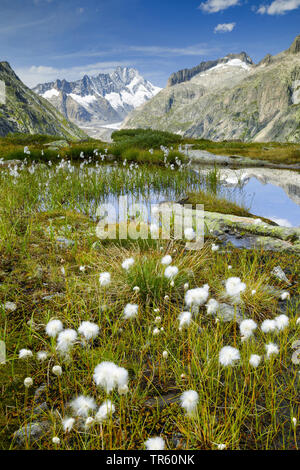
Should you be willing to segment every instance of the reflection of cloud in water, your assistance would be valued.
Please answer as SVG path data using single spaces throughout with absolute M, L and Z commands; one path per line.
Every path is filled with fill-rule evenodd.
M 273 221 L 279 225 L 285 227 L 292 227 L 292 225 L 287 219 L 274 217 L 269 217 L 269 219 Z

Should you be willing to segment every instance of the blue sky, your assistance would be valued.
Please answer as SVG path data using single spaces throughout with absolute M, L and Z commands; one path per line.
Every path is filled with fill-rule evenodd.
M 180 69 L 194 66 L 202 61 L 225 56 L 228 52 L 246 51 L 256 63 L 268 53 L 275 54 L 289 47 L 294 37 L 300 33 L 300 0 L 128 0 L 0 0 L 0 60 L 8 60 L 25 84 L 32 86 L 41 82 L 62 78 L 70 80 L 78 79 L 86 73 L 91 75 L 112 70 L 118 65 L 133 66 L 156 85 L 164 87 L 168 77 L 171 73 Z

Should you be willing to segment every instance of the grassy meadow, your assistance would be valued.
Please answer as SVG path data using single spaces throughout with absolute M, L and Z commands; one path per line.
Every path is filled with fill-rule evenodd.
M 6 344 L 6 363 L 0 365 L 0 449 L 80 450 L 105 449 L 138 450 L 151 447 L 147 440 L 160 436 L 165 449 L 235 450 L 298 449 L 300 444 L 299 427 L 299 355 L 295 342 L 299 340 L 299 258 L 289 253 L 217 248 L 218 242 L 209 232 L 200 251 L 187 251 L 184 240 L 100 240 L 96 234 L 98 204 L 127 193 L 150 202 L 154 192 L 164 199 L 179 199 L 185 194 L 221 213 L 225 203 L 215 192 L 215 172 L 210 175 L 211 191 L 207 192 L 207 178 L 190 171 L 177 149 L 179 141 L 167 135 L 149 137 L 146 148 L 123 133 L 109 148 L 96 142 L 74 143 L 57 157 L 57 150 L 40 158 L 44 138 L 11 144 L 0 142 L 2 157 L 11 160 L 13 155 L 24 155 L 24 146 L 28 144 L 30 152 L 21 166 L 2 168 L 0 172 L 0 338 Z M 217 311 L 211 312 L 206 303 L 213 299 L 230 307 L 236 317 L 252 319 L 256 326 L 248 336 L 236 321 L 223 322 Z M 238 201 L 227 201 L 226 211 L 249 215 L 247 208 L 238 205 Z M 107 360 L 127 372 L 109 366 L 109 377 L 96 373 L 95 368 Z M 201 298 L 198 305 L 188 302 L 190 290 L 205 286 Z M 241 289 L 237 296 L 231 294 L 226 280 L 239 277 Z M 290 285 L 276 278 L 271 272 L 278 265 L 286 272 Z M 52 335 L 48 324 L 54 319 L 61 320 L 64 329 Z M 88 336 L 81 322 L 92 322 L 95 334 Z M 226 346 L 234 348 L 235 358 L 222 353 Z M 62 332 L 67 332 L 68 338 L 62 342 Z M 160 149 L 161 144 L 174 150 Z M 170 267 L 178 268 L 168 275 Z M 184 392 L 197 392 L 184 397 Z M 182 312 L 190 312 L 183 319 Z

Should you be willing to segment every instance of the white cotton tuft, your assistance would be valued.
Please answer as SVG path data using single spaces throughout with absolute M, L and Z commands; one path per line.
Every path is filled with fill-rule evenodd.
M 107 392 L 105 393 L 110 393 L 114 388 L 127 385 L 128 381 L 128 371 L 124 368 L 118 366 L 112 362 L 105 361 L 95 366 L 93 378 L 97 386 L 101 386 Z
M 268 333 L 276 331 L 277 326 L 275 320 L 271 320 L 267 319 L 268 320 L 264 320 L 261 325 L 261 329 L 263 332 L 264 333 Z
M 130 319 L 136 317 L 138 313 L 138 305 L 136 304 L 127 304 L 124 309 L 124 319 Z
M 169 266 L 165 269 L 164 276 L 168 279 L 172 279 L 177 275 L 179 271 L 177 267 L 175 266 Z
M 250 337 L 254 334 L 253 333 L 257 327 L 257 324 L 254 320 L 250 319 L 244 319 L 240 324 L 240 332 L 241 334 L 245 339 Z
M 269 358 L 273 355 L 277 355 L 279 353 L 279 349 L 277 345 L 273 343 L 269 343 L 265 345 L 266 352 L 267 356 L 267 358 Z
M 280 295 L 281 300 L 286 300 L 290 298 L 290 296 L 289 292 L 285 291 L 283 293 L 282 291 L 281 297 Z
M 164 265 L 168 265 L 172 263 L 172 257 L 169 255 L 167 255 L 163 257 L 161 261 L 162 264 Z
M 122 268 L 127 271 L 128 270 L 133 266 L 135 261 L 133 257 L 129 258 L 128 258 L 124 260 L 122 264 Z
M 280 331 L 282 331 L 288 327 L 289 323 L 289 318 L 287 315 L 281 314 L 283 315 L 276 316 L 274 320 L 276 324 L 276 328 Z
M 99 276 L 99 282 L 101 287 L 105 287 L 109 285 L 111 281 L 111 276 L 109 272 L 101 272 Z
M 163 438 L 159 437 L 154 437 L 146 440 L 145 443 L 146 450 L 164 450 L 165 448 L 165 443 Z
M 111 401 L 109 400 L 105 400 L 101 406 L 99 408 L 95 416 L 95 420 L 99 423 L 101 423 L 106 420 L 113 415 L 115 411 L 115 407 Z
M 193 416 L 195 413 L 199 399 L 199 396 L 197 392 L 193 390 L 188 390 L 183 393 L 180 398 L 181 405 L 185 410 L 188 416 Z
M 46 331 L 47 335 L 54 338 L 55 337 L 63 330 L 63 325 L 61 321 L 57 319 L 53 319 L 48 322 L 46 326 Z
M 219 354 L 219 361 L 221 365 L 226 366 L 224 367 L 234 365 L 234 363 L 240 360 L 240 355 L 239 351 L 235 348 L 230 346 L 226 346 L 221 349 L 221 350 Z
M 209 287 L 207 284 L 200 288 L 196 288 L 188 290 L 185 295 L 185 302 L 188 307 L 193 306 L 199 306 L 203 305 L 207 301 L 209 294 Z
M 70 406 L 76 416 L 84 417 L 88 417 L 89 413 L 94 410 L 96 409 L 96 403 L 94 399 L 94 398 L 88 396 L 80 395 L 72 400 L 70 403 Z
M 189 326 L 192 320 L 192 316 L 191 312 L 185 311 L 183 312 L 181 312 L 178 318 L 180 323 L 179 325 L 180 327 L 181 328 L 185 326 Z
M 27 388 L 30 388 L 33 384 L 33 379 L 30 377 L 26 377 L 28 378 L 25 378 L 24 382 L 24 386 Z
M 70 432 L 74 426 L 75 420 L 74 418 L 67 417 L 65 418 L 64 418 L 62 422 L 64 431 L 66 432 Z
M 28 359 L 28 358 L 33 356 L 33 354 L 31 350 L 25 349 L 21 349 L 19 352 L 19 359 Z
M 78 332 L 87 340 L 95 339 L 98 336 L 100 328 L 99 327 L 97 324 L 87 321 L 83 321 L 80 325 L 78 329 Z
M 246 288 L 246 284 L 242 282 L 241 282 L 240 278 L 236 277 L 232 277 L 228 279 L 227 280 L 225 285 L 226 287 L 226 292 L 235 302 L 239 302 L 240 300 L 240 295 Z
M 77 338 L 77 333 L 75 330 L 71 329 L 66 329 L 59 333 L 57 340 L 57 349 L 59 352 L 64 354 L 68 352 L 74 344 Z
M 218 301 L 214 299 L 210 299 L 206 305 L 207 310 L 207 314 L 209 315 L 213 315 L 217 313 L 219 307 L 219 303 Z
M 252 367 L 257 368 L 261 361 L 261 356 L 254 354 L 250 356 L 249 363 Z
M 213 243 L 211 247 L 211 249 L 214 253 L 215 252 L 219 250 L 219 246 Z
M 45 361 L 46 360 L 48 356 L 48 352 L 46 351 L 39 351 L 37 354 L 37 359 L 41 362 Z
M 62 370 L 61 366 L 57 365 L 55 365 L 54 367 L 53 365 L 52 372 L 53 374 L 57 376 L 61 376 L 62 374 Z
M 186 228 L 184 231 L 184 235 L 187 240 L 190 241 L 194 240 L 196 236 L 196 232 L 192 229 L 194 228 Z

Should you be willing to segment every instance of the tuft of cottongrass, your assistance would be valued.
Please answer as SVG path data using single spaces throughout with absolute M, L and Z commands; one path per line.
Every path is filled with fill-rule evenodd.
M 219 250 L 219 246 L 213 243 L 211 246 L 212 253 L 213 252 L 215 252 Z
M 111 281 L 111 276 L 109 272 L 101 272 L 99 276 L 99 282 L 101 287 L 105 287 L 109 285 Z
M 71 417 L 65 417 L 62 422 L 63 428 L 65 432 L 70 432 L 72 429 L 74 425 L 75 421 L 75 419 Z
M 63 329 L 63 325 L 61 321 L 57 319 L 53 319 L 48 322 L 45 329 L 48 336 L 55 338 Z
M 96 409 L 96 403 L 93 397 L 86 396 L 82 395 L 80 395 L 72 400 L 70 403 L 70 406 L 76 416 L 84 417 L 88 417 L 89 413 L 94 410 Z
M 285 291 L 283 293 L 282 291 L 281 297 L 280 295 L 281 300 L 286 300 L 290 298 L 290 296 L 289 292 Z
M 122 268 L 127 271 L 128 270 L 133 266 L 135 261 L 133 257 L 129 258 L 128 258 L 124 260 L 122 264 Z
M 87 321 L 83 321 L 80 325 L 78 329 L 78 332 L 88 341 L 92 339 L 94 339 L 98 336 L 100 329 L 98 325 L 92 322 Z
M 138 313 L 138 305 L 136 304 L 127 304 L 124 309 L 124 319 L 131 319 L 136 317 Z
M 135 286 L 134 285 L 133 290 L 135 293 L 139 293 L 140 291 L 140 287 L 139 286 Z
M 154 328 L 152 333 L 153 333 L 154 336 L 156 336 L 160 334 L 160 332 L 159 328 L 155 327 L 157 328 Z
M 253 333 L 257 327 L 257 323 L 254 320 L 250 319 L 244 319 L 240 324 L 240 332 L 243 338 L 246 339 L 247 339 L 253 335 Z
M 217 449 L 221 451 L 226 449 L 226 444 L 218 444 L 217 447 Z
M 172 257 L 169 255 L 164 256 L 161 260 L 161 264 L 166 265 L 170 265 L 172 262 Z
M 92 417 L 87 417 L 85 421 L 85 428 L 87 429 L 91 427 L 95 422 L 95 419 Z
M 276 331 L 277 327 L 275 320 L 274 320 L 266 319 L 268 320 L 264 320 L 261 325 L 261 329 L 263 333 L 268 333 Z
M 253 353 L 250 357 L 249 362 L 250 365 L 255 368 L 258 367 L 261 361 L 261 356 L 254 354 Z
M 101 386 L 108 394 L 116 387 L 127 385 L 128 381 L 128 371 L 124 368 L 118 366 L 112 362 L 105 361 L 95 366 L 93 378 L 97 386 Z
M 265 345 L 266 355 L 267 353 L 267 358 L 269 358 L 274 355 L 277 355 L 279 353 L 279 349 L 277 345 L 273 343 L 269 343 Z
M 61 353 L 66 354 L 71 348 L 74 344 L 77 338 L 77 333 L 75 330 L 71 329 L 67 329 L 60 332 L 57 339 L 57 350 Z
M 209 287 L 207 284 L 200 288 L 196 288 L 188 290 L 185 295 L 185 302 L 188 307 L 193 306 L 199 306 L 203 305 L 207 301 L 209 294 Z
M 52 372 L 53 374 L 57 376 L 61 376 L 62 374 L 62 370 L 61 366 L 57 365 L 55 365 L 54 367 L 53 365 Z
M 27 359 L 33 356 L 33 354 L 31 350 L 27 349 L 21 349 L 19 352 L 19 359 Z
M 236 303 L 240 303 L 240 295 L 246 288 L 246 284 L 241 281 L 239 277 L 230 277 L 232 278 L 228 278 L 225 284 L 226 290 L 227 295 Z
M 226 346 L 221 349 L 221 350 L 219 354 L 219 361 L 221 365 L 225 366 L 225 367 L 234 365 L 234 364 L 240 360 L 240 355 L 239 351 L 235 348 L 230 346 Z
M 146 448 L 146 450 L 164 450 L 165 448 L 165 443 L 163 438 L 159 437 L 154 437 L 146 440 L 144 444 Z
M 168 266 L 165 270 L 164 275 L 166 278 L 172 280 L 177 275 L 179 271 L 177 267 L 175 266 Z
M 37 354 L 37 358 L 40 362 L 44 362 L 47 358 L 48 356 L 48 352 L 46 351 L 39 351 Z
M 207 313 L 209 315 L 213 315 L 217 313 L 219 307 L 219 303 L 218 301 L 214 299 L 210 299 L 206 305 Z
M 60 445 L 60 441 L 61 442 L 59 437 L 55 436 L 52 438 L 52 443 L 56 445 Z
M 275 320 L 277 330 L 282 331 L 288 327 L 289 323 L 289 318 L 287 315 L 283 314 L 276 317 L 275 316 L 274 322 Z
M 26 377 L 28 378 L 25 378 L 24 382 L 24 386 L 27 388 L 30 388 L 33 384 L 33 379 L 30 377 Z
M 199 400 L 199 396 L 197 392 L 193 390 L 184 391 L 180 398 L 181 405 L 185 410 L 187 414 L 187 416 L 191 417 L 194 416 L 196 411 L 198 402 Z
M 101 406 L 99 408 L 95 416 L 95 421 L 99 423 L 101 423 L 106 420 L 111 416 L 113 415 L 115 411 L 115 407 L 111 401 L 109 400 L 105 400 Z
M 192 229 L 194 228 L 186 228 L 184 231 L 184 235 L 187 240 L 190 241 L 194 240 L 196 236 L 196 232 Z
M 179 322 L 179 327 L 182 328 L 185 326 L 189 326 L 192 320 L 192 316 L 191 312 L 186 311 L 182 311 L 184 312 L 181 312 L 178 318 Z
M 169 358 L 168 357 L 168 351 L 166 350 L 164 350 L 162 354 L 162 357 L 165 359 Z

